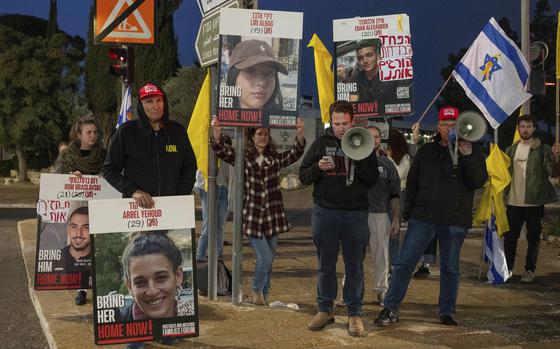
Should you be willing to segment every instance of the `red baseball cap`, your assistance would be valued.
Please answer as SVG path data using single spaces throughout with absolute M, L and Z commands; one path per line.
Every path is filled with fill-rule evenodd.
M 155 85 L 151 83 L 147 83 L 141 87 L 139 91 L 139 96 L 140 100 L 141 100 L 146 97 L 155 95 L 164 96 L 165 94 Z
M 451 106 L 447 106 L 440 109 L 438 115 L 438 121 L 446 120 L 453 119 L 451 120 L 455 120 L 458 118 L 459 114 L 459 110 L 455 107 Z

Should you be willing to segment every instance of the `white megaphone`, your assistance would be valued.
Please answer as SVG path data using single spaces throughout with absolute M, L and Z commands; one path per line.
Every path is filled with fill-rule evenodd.
M 373 152 L 374 148 L 374 141 L 373 137 L 368 130 L 362 127 L 353 127 L 345 132 L 341 141 L 342 150 L 347 157 L 353 160 L 361 160 L 369 156 Z
M 448 138 L 450 142 L 455 142 L 458 135 L 460 139 L 470 142 L 476 142 L 482 138 L 486 134 L 487 128 L 486 121 L 482 115 L 474 111 L 465 111 L 459 115 L 457 119 L 456 126 L 450 133 Z

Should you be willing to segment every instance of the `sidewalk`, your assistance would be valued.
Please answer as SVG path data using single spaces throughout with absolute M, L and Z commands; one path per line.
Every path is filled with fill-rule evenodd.
M 560 273 L 559 244 L 542 243 L 536 283 L 529 285 L 519 283 L 524 264 L 519 257 L 513 280 L 504 286 L 492 286 L 478 280 L 479 261 L 481 250 L 481 239 L 477 237 L 466 238 L 461 257 L 462 277 L 457 308 L 457 320 L 461 326 L 453 328 L 441 326 L 437 315 L 439 272 L 434 270 L 431 276 L 425 279 L 412 280 L 407 296 L 401 308 L 401 322 L 390 328 L 374 328 L 372 321 L 379 310 L 372 284 L 372 267 L 369 252 L 365 260 L 366 286 L 364 313 L 367 335 L 358 339 L 347 335 L 345 308 L 336 308 L 336 322 L 321 332 L 309 332 L 306 327 L 315 311 L 316 257 L 309 226 L 311 198 L 309 188 L 284 193 L 286 206 L 290 220 L 294 227 L 290 233 L 281 235 L 273 271 L 272 289 L 270 300 L 297 304 L 299 309 L 256 307 L 247 302 L 240 306 L 233 306 L 225 296 L 214 302 L 199 296 L 200 336 L 169 346 L 151 342 L 147 348 L 417 348 L 560 348 Z M 74 305 L 75 291 L 48 291 L 34 292 L 30 281 L 30 294 L 37 310 L 51 348 L 94 348 L 91 292 L 87 306 L 79 307 Z M 18 225 L 22 249 L 29 277 L 32 281 L 36 235 L 36 221 L 27 219 Z M 243 257 L 243 295 L 249 294 L 255 255 L 246 242 Z M 231 246 L 225 246 L 225 263 L 231 266 Z M 231 222 L 228 221 L 226 239 L 231 241 Z M 520 251 L 524 258 L 526 243 L 520 240 Z M 340 257 L 338 266 L 339 276 L 343 275 L 343 264 Z

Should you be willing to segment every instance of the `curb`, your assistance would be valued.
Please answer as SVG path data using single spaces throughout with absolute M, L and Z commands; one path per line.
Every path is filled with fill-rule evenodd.
M 28 262 L 24 255 L 24 242 L 22 237 L 21 228 L 21 223 L 24 221 L 19 221 L 17 224 L 18 235 L 23 259 L 26 271 L 28 282 L 28 291 L 31 300 L 34 307 L 44 334 L 50 349 L 58 349 L 58 347 L 53 335 L 52 335 L 47 319 L 46 319 L 40 303 L 36 297 L 33 286 L 32 275 L 30 275 L 29 270 Z
M 0 203 L 0 209 L 8 208 L 6 209 L 13 208 L 21 208 L 30 209 L 34 209 L 37 207 L 36 204 L 4 204 Z

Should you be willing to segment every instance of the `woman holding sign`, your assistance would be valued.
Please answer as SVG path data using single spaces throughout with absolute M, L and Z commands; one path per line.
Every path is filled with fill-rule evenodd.
M 88 116 L 80 118 L 73 126 L 70 133 L 70 141 L 65 150 L 61 152 L 54 165 L 54 172 L 61 174 L 74 174 L 80 176 L 83 174 L 88 175 L 99 175 L 107 152 L 98 144 L 97 124 L 94 117 Z
M 227 79 L 228 95 L 233 97 L 233 107 L 245 109 L 283 109 L 282 95 L 278 77 L 278 72 L 288 76 L 288 70 L 281 62 L 277 60 L 270 46 L 267 42 L 259 40 L 246 40 L 238 43 L 233 50 L 229 61 L 230 67 L 228 70 Z
M 298 118 L 296 122 L 296 142 L 289 150 L 279 154 L 270 140 L 270 130 L 266 128 L 248 128 L 245 151 L 245 165 L 244 172 L 245 176 L 243 210 L 243 232 L 249 239 L 257 256 L 257 260 L 252 284 L 253 304 L 258 305 L 267 305 L 267 297 L 270 291 L 271 272 L 279 234 L 289 230 L 289 224 L 285 214 L 280 187 L 280 169 L 288 166 L 296 161 L 302 156 L 305 147 L 304 126 L 302 119 Z M 221 123 L 214 117 L 211 124 L 213 132 L 211 139 L 211 145 L 217 156 L 233 166 L 235 156 L 233 147 L 226 145 L 223 140 Z
M 54 164 L 54 172 L 60 174 L 72 174 L 80 177 L 83 175 L 99 175 L 107 152 L 98 144 L 97 124 L 94 117 L 88 116 L 83 116 L 74 124 L 70 132 L 70 141 L 64 151 L 60 151 L 59 156 Z M 75 300 L 76 305 L 84 305 L 87 301 L 87 292 L 84 288 L 77 292 Z

